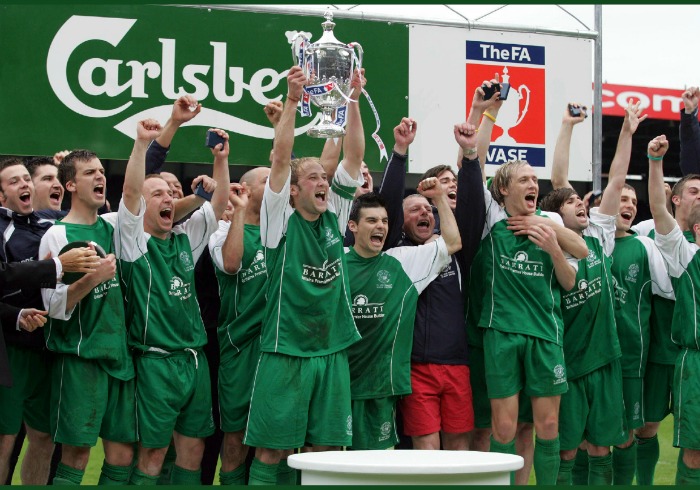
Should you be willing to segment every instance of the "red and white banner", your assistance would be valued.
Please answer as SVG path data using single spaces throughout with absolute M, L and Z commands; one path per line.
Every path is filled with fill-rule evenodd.
M 636 101 L 641 99 L 641 105 L 650 119 L 675 120 L 680 120 L 679 112 L 683 107 L 681 95 L 683 90 L 677 89 L 653 88 L 603 83 L 602 91 L 602 103 L 603 115 L 616 116 L 624 116 L 624 109 L 627 105 L 627 101 L 631 98 Z

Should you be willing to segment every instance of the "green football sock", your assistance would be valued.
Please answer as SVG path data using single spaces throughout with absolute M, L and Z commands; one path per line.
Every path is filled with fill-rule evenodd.
M 636 438 L 637 448 L 637 455 L 636 476 L 638 485 L 653 485 L 655 471 L 660 455 L 659 442 L 656 434 L 652 437 L 648 438 Z
M 267 464 L 262 462 L 256 458 L 251 465 L 249 475 L 249 485 L 276 485 L 277 481 L 277 476 L 278 464 Z
M 201 469 L 195 470 L 188 470 L 177 465 L 173 465 L 171 481 L 171 485 L 186 485 L 188 486 L 201 485 Z
M 282 459 L 279 464 L 277 475 L 277 485 L 297 485 L 297 470 L 288 466 L 286 459 Z
M 613 480 L 613 464 L 612 453 L 605 456 L 588 456 L 589 466 L 590 470 L 588 484 L 591 485 L 611 485 Z
M 246 468 L 245 464 L 243 464 L 229 472 L 219 471 L 219 481 L 221 486 L 228 485 L 245 485 L 245 472 Z
M 71 467 L 62 463 L 58 463 L 57 470 L 53 480 L 53 485 L 80 485 L 85 472 Z
M 500 453 L 516 455 L 516 448 L 515 439 L 509 442 L 504 444 L 500 443 L 494 439 L 493 435 L 491 435 L 490 440 L 490 452 L 496 452 Z M 510 484 L 515 486 L 515 472 L 510 472 Z
M 559 436 L 550 440 L 541 439 L 538 437 L 535 438 L 535 444 L 533 466 L 535 471 L 536 483 L 539 485 L 555 485 L 557 481 L 557 476 L 559 472 L 560 458 L 560 449 Z
M 105 459 L 102 466 L 101 473 L 99 478 L 98 485 L 127 485 L 129 480 L 129 475 L 131 470 L 131 466 L 118 466 L 109 464 Z
M 683 451 L 681 450 L 678 458 L 676 480 L 676 485 L 693 485 L 695 486 L 700 485 L 700 469 L 695 469 L 687 467 L 683 460 Z
M 153 476 L 145 474 L 136 467 L 133 467 L 129 481 L 129 485 L 137 485 L 141 486 L 152 485 L 156 485 L 158 480 L 158 476 Z
M 171 484 L 172 473 L 176 458 L 176 453 L 174 445 L 171 443 L 168 447 L 161 469 L 161 472 L 157 482 L 158 485 L 167 485 Z
M 579 448 L 576 455 L 574 467 L 572 471 L 572 483 L 575 485 L 588 485 L 589 477 L 589 463 L 588 454 L 587 450 L 583 450 Z
M 572 485 L 572 470 L 575 463 L 575 459 L 567 460 L 561 459 L 556 484 L 559 485 Z
M 613 485 L 631 485 L 635 476 L 636 458 L 636 444 L 632 444 L 629 448 L 623 448 L 614 447 L 612 455 L 613 467 Z

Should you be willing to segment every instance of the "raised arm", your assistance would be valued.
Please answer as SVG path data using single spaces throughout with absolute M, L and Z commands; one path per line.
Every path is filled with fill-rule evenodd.
M 420 182 L 417 189 L 420 194 L 424 196 L 436 206 L 439 215 L 441 235 L 446 244 L 448 252 L 451 255 L 460 250 L 462 245 L 460 235 L 454 215 L 450 207 L 445 190 L 436 177 L 430 177 Z
M 274 149 L 269 180 L 270 189 L 275 193 L 279 193 L 283 187 L 290 173 L 291 155 L 293 148 L 297 104 L 302 95 L 303 89 L 308 80 L 300 67 L 294 66 L 289 71 L 287 78 L 288 89 L 287 96 L 287 101 L 284 105 L 280 119 L 275 129 Z
M 650 210 L 653 216 L 656 232 L 662 235 L 666 235 L 671 232 L 676 224 L 676 221 L 666 207 L 666 197 L 664 189 L 663 174 L 663 157 L 666 153 L 669 145 L 665 135 L 659 135 L 648 143 L 649 169 L 649 174 L 648 189 Z
M 568 180 L 570 153 L 570 146 L 574 126 L 585 120 L 585 113 L 582 109 L 580 116 L 576 117 L 570 115 L 568 105 L 563 116 L 559 134 L 556 143 L 553 158 L 553 163 L 551 175 L 551 182 L 554 189 L 563 188 L 573 188 Z M 582 108 L 581 104 L 569 104 L 573 107 Z
M 146 157 L 146 174 L 156 173 L 160 173 L 168 153 L 175 134 L 181 125 L 193 119 L 196 115 L 200 113 L 202 107 L 194 97 L 190 95 L 186 95 L 178 98 L 174 103 L 170 118 L 166 122 L 161 133 L 149 146 Z
M 158 121 L 151 119 L 146 119 L 137 123 L 137 134 L 132 152 L 128 161 L 124 177 L 123 196 L 124 202 L 128 210 L 134 215 L 138 215 L 139 211 L 143 185 L 145 178 L 145 155 L 150 142 L 158 137 L 162 129 Z
M 244 251 L 244 234 L 245 214 L 248 203 L 248 191 L 245 184 L 230 184 L 229 200 L 234 209 L 230 224 L 229 231 L 222 247 L 222 251 L 223 264 L 225 272 L 229 274 L 236 274 L 240 269 Z
M 486 182 L 485 170 L 485 166 L 488 156 L 488 150 L 491 143 L 491 139 L 493 130 L 499 110 L 503 103 L 499 98 L 501 92 L 496 92 L 488 101 L 483 101 L 484 92 L 480 85 L 476 90 L 473 98 L 469 121 L 473 121 L 472 114 L 482 117 L 478 132 L 477 141 L 477 152 L 481 168 L 483 182 Z M 498 83 L 498 73 L 494 78 L 483 82 L 489 87 L 494 83 Z M 478 117 L 474 124 L 478 123 Z
M 691 87 L 683 92 L 682 97 L 684 107 L 681 111 L 679 132 L 680 136 L 680 167 L 683 175 L 696 173 L 700 173 L 700 123 L 698 120 L 698 103 L 700 99 L 700 88 L 696 87 Z
M 343 137 L 339 138 L 327 138 L 320 157 L 320 163 L 326 173 L 328 181 L 331 182 L 336 171 L 340 159 L 340 155 L 343 145 Z
M 347 113 L 346 135 L 343 139 L 343 166 L 350 176 L 354 179 L 358 179 L 361 171 L 361 164 L 364 158 L 365 148 L 365 140 L 359 105 L 359 99 L 362 92 L 362 87 L 366 84 L 366 80 L 364 76 L 364 69 L 355 71 L 351 82 L 353 89 L 350 95 L 350 99 L 356 102 L 348 102 Z
M 631 156 L 632 138 L 640 123 L 646 119 L 648 115 L 642 115 L 642 109 L 640 109 L 640 101 L 633 105 L 630 99 L 625 110 L 625 116 L 619 137 L 615 154 L 610 168 L 608 182 L 602 197 L 601 204 L 599 209 L 600 213 L 608 215 L 617 215 L 620 207 L 620 198 L 626 179 Z
M 213 180 L 216 182 L 216 187 L 212 195 L 211 204 L 217 219 L 219 219 L 225 210 L 228 202 L 229 192 L 229 182 L 230 182 L 228 157 L 230 152 L 229 135 L 224 131 L 220 129 L 209 129 L 209 131 L 213 131 L 223 137 L 225 141 L 216 145 L 211 151 L 214 156 L 214 161 L 212 175 Z
M 475 149 L 477 135 L 475 125 L 465 123 L 455 127 L 455 137 L 458 144 L 463 153 L 473 153 L 471 157 L 464 157 L 458 173 L 457 200 L 455 216 L 462 243 L 462 248 L 458 256 L 462 270 L 468 272 L 481 240 L 481 236 L 484 228 L 486 211 L 483 196 L 483 183 L 478 158 L 471 150 Z M 463 279 L 467 279 L 467 274 L 463 273 Z

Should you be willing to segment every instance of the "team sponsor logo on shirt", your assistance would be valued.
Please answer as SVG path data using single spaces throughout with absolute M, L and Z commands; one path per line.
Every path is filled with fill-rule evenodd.
M 628 269 L 628 272 L 624 280 L 635 283 L 637 282 L 637 276 L 639 272 L 640 268 L 637 264 L 631 264 Z
M 500 268 L 516 274 L 525 276 L 542 277 L 544 276 L 544 266 L 542 262 L 529 260 L 528 253 L 521 251 L 516 253 L 513 258 L 503 255 L 500 256 Z
M 452 265 L 451 261 L 449 264 L 447 264 L 440 274 L 440 276 L 439 277 L 443 279 L 449 277 L 453 276 L 457 273 L 456 272 L 452 266 Z
M 352 436 L 353 433 L 352 428 L 352 415 L 348 415 L 346 422 L 346 434 L 350 436 Z
M 380 289 L 389 289 L 393 288 L 393 284 L 391 284 L 391 275 L 388 271 L 384 270 L 380 270 L 377 274 L 377 281 L 378 279 L 377 288 Z
M 173 276 L 170 282 L 170 287 L 168 293 L 169 295 L 180 299 L 184 301 L 191 297 L 191 287 L 190 283 L 185 283 L 181 278 L 177 276 Z
M 564 383 L 566 382 L 565 369 L 563 365 L 559 364 L 558 364 L 554 367 L 553 371 L 555 378 L 555 379 L 553 383 L 555 385 L 559 384 Z
M 577 289 L 567 293 L 562 298 L 562 305 L 568 310 L 579 306 L 583 304 L 592 297 L 601 293 L 601 284 L 602 280 L 598 277 L 590 281 L 583 279 L 579 280 Z
M 600 258 L 597 255 L 594 250 L 590 249 L 589 248 L 589 253 L 587 257 L 586 256 L 587 266 L 588 268 L 592 268 L 600 264 L 601 262 Z
M 241 283 L 244 284 L 249 281 L 267 273 L 266 268 L 265 258 L 264 254 L 262 250 L 257 250 L 254 258 L 251 264 L 248 268 L 241 271 Z
M 340 242 L 340 238 L 334 234 L 333 230 L 329 227 L 325 227 L 326 247 L 327 248 L 329 248 L 334 245 Z
M 194 264 L 193 266 L 192 260 L 189 253 L 186 251 L 182 251 L 179 255 L 180 260 L 182 263 L 185 269 L 185 271 L 190 271 L 194 269 Z
M 356 320 L 363 319 L 376 319 L 384 317 L 383 308 L 385 303 L 370 303 L 366 295 L 359 294 L 353 299 L 352 310 L 353 316 Z
M 340 276 L 341 259 L 339 258 L 331 262 L 326 261 L 319 267 L 317 267 L 305 264 L 302 265 L 302 280 L 315 284 L 324 285 L 328 284 L 338 277 Z
M 119 282 L 115 275 L 115 277 L 108 281 L 106 281 L 100 284 L 93 289 L 93 295 L 92 299 L 97 300 L 107 295 L 108 291 L 113 288 L 119 287 Z
M 378 440 L 379 442 L 389 439 L 389 438 L 391 434 L 392 424 L 390 421 L 386 421 L 381 425 L 380 430 L 380 436 Z

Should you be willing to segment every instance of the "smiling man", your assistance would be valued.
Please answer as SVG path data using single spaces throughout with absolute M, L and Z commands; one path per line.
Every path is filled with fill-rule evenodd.
M 431 242 L 419 246 L 397 247 L 382 253 L 388 230 L 388 216 L 383 200 L 371 192 L 356 198 L 348 224 L 356 242 L 347 255 L 353 314 L 358 329 L 363 338 L 348 349 L 351 379 L 353 436 L 352 448 L 357 450 L 384 449 L 394 446 L 398 441 L 395 419 L 396 403 L 400 396 L 411 393 L 411 379 L 410 358 L 416 309 L 419 295 L 438 275 L 449 262 L 449 256 L 461 248 L 460 234 L 445 191 L 435 177 L 422 180 L 417 190 L 436 204 L 442 222 L 442 236 Z

